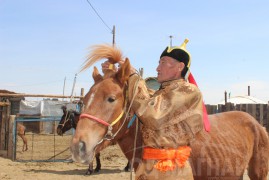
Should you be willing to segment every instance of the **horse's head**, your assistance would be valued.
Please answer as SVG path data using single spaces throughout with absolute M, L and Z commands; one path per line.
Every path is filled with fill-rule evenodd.
M 74 160 L 83 163 L 88 163 L 94 158 L 94 153 L 99 151 L 109 144 L 109 141 L 106 141 L 106 138 L 111 138 L 111 133 L 115 133 L 119 128 L 119 126 L 123 123 L 118 120 L 123 119 L 123 116 L 125 108 L 125 99 L 127 89 L 126 82 L 130 74 L 130 64 L 128 58 L 117 72 L 106 74 L 102 77 L 95 66 L 93 73 L 94 85 L 90 89 L 83 99 L 84 107 L 83 111 L 81 115 L 77 126 L 76 131 L 71 144 L 71 150 Z M 113 57 L 104 56 L 111 60 L 111 59 L 115 61 L 115 56 L 113 56 L 114 49 L 110 49 Z M 97 49 L 103 51 L 105 47 L 100 48 L 102 49 Z M 116 61 L 121 60 L 121 55 L 120 58 L 116 59 Z M 94 54 L 99 52 L 93 52 Z
M 75 112 L 66 110 L 66 108 L 62 108 L 63 110 L 63 114 L 59 123 L 57 127 L 57 134 L 62 136 L 64 133 L 72 128 L 75 128 L 76 130 L 76 124 L 77 124 L 75 116 Z

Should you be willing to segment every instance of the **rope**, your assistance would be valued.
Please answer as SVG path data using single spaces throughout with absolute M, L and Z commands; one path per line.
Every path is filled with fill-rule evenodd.
M 135 156 L 136 150 L 136 143 L 137 141 L 138 127 L 139 129 L 138 124 L 138 119 L 136 122 L 136 129 L 134 143 L 133 155 L 131 163 L 130 178 L 130 180 L 132 180 L 132 176 L 133 164 Z M 138 83 L 141 79 L 141 76 L 139 76 L 139 77 L 135 84 L 133 94 L 132 100 L 131 100 L 129 108 L 130 109 L 132 104 L 133 104 L 136 93 L 137 93 Z
M 130 179 L 132 180 L 132 175 L 133 163 L 135 158 L 136 150 L 137 139 L 138 129 L 139 128 L 138 119 L 136 122 L 136 129 L 134 141 L 134 147 L 132 160 L 131 165 Z

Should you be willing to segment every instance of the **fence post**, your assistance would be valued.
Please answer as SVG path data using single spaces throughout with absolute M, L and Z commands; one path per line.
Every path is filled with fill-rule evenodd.
M 266 119 L 267 117 L 266 123 L 267 121 L 266 126 L 267 132 L 269 132 L 269 100 L 267 104 L 267 110 L 266 108 L 267 112 L 267 116 Z
M 264 125 L 264 117 L 263 119 L 264 115 L 264 111 L 263 106 L 264 108 L 263 104 L 259 104 L 258 107 L 259 105 L 259 115 L 258 113 L 259 117 L 259 122 L 263 127 Z
M 8 158 L 13 160 L 13 162 L 15 158 L 14 155 L 13 148 L 14 150 L 13 146 L 17 145 L 13 142 L 13 134 L 16 135 L 16 133 L 13 133 L 14 122 L 16 117 L 15 115 L 10 115 L 9 118 L 9 127 L 8 142 L 8 149 L 7 154 Z
M 1 133 L 0 136 L 0 150 L 4 150 L 5 148 L 5 140 L 6 126 L 5 127 L 6 123 L 5 125 L 6 121 L 6 106 L 3 106 L 2 117 L 1 127 L 0 132 Z
M 256 115 L 256 104 L 246 104 L 246 112 L 248 113 L 258 121 Z
M 232 103 L 226 103 L 225 106 L 225 111 L 232 111 L 236 108 L 234 108 L 234 104 Z
M 1 126 L 0 133 L 1 133 L 0 136 L 0 150 L 7 150 L 7 137 L 6 135 L 8 131 L 8 120 L 10 112 L 10 103 L 8 100 L 3 104 L 2 119 L 1 125 L 0 128 Z

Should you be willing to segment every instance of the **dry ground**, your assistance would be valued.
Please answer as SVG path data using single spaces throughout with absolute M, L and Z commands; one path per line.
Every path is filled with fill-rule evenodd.
M 84 175 L 88 166 L 77 163 L 57 162 L 14 162 L 4 157 L 5 152 L 0 153 L 0 179 L 3 180 L 63 180 L 61 179 L 70 180 L 81 180 L 85 179 L 90 180 L 92 179 L 97 180 L 125 180 L 130 179 L 130 172 L 124 172 L 123 170 L 127 162 L 125 158 L 117 145 L 107 147 L 101 154 L 102 169 L 99 173 L 88 176 Z M 245 173 L 244 180 L 250 180 Z M 134 180 L 134 174 L 132 174 L 133 178 Z
M 81 180 L 85 179 L 90 180 L 90 179 L 99 180 L 123 180 L 130 179 L 130 172 L 124 172 L 123 170 L 128 160 L 125 158 L 118 145 L 113 145 L 101 152 L 101 157 L 102 169 L 99 173 L 88 176 L 84 175 L 88 166 L 83 164 L 68 162 L 14 162 L 6 158 L 6 151 L 0 151 L 0 180 L 67 180 Z M 35 136 L 33 142 L 28 135 L 29 150 L 26 152 L 21 152 L 21 146 L 22 144 L 20 139 L 18 140 L 17 157 L 18 159 L 23 160 L 31 158 L 47 159 L 53 156 L 55 153 L 61 155 L 57 155 L 57 157 L 61 156 L 70 158 L 70 153 L 67 149 L 70 142 L 68 139 L 70 137 L 58 137 L 60 136 L 53 137 L 53 142 L 56 142 L 58 148 L 56 152 L 52 153 L 48 152 L 51 148 L 48 143 L 47 138 L 52 139 L 48 136 Z M 245 173 L 244 180 L 249 180 L 248 176 Z M 49 156 L 43 156 L 47 154 Z M 134 178 L 134 172 L 133 175 L 133 180 Z
M 0 154 L 0 179 L 3 180 L 63 180 L 61 179 L 70 180 L 81 180 L 85 179 L 90 180 L 90 179 L 99 180 L 119 180 L 130 179 L 130 172 L 124 172 L 123 170 L 127 162 L 121 151 L 119 149 L 117 145 L 111 146 L 102 152 L 101 155 L 102 170 L 98 174 L 94 174 L 90 176 L 86 176 L 84 175 L 88 167 L 89 166 L 77 163 L 57 162 L 14 162 L 10 160 L 3 157 L 4 153 Z

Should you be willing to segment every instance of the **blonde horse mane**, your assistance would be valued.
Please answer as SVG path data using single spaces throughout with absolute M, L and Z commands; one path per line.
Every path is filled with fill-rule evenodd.
M 87 57 L 86 61 L 84 62 L 80 71 L 81 72 L 87 69 L 93 65 L 96 62 L 103 59 L 108 59 L 109 62 L 113 64 L 117 63 L 118 62 L 123 59 L 123 55 L 120 49 L 115 46 L 113 46 L 105 44 L 100 44 L 102 45 L 97 45 L 93 46 L 90 48 L 91 52 L 90 53 Z

